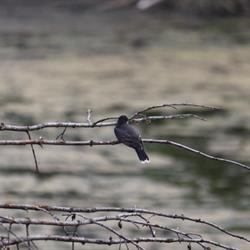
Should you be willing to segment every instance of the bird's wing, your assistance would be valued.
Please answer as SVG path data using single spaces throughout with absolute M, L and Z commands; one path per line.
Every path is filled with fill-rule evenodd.
M 125 127 L 127 128 L 115 128 L 115 133 L 119 141 L 130 147 L 136 148 L 140 148 L 144 147 L 142 145 L 141 137 L 138 130 L 135 128 L 129 125 Z

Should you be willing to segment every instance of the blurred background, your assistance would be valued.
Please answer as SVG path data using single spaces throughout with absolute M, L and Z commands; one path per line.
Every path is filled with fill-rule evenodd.
M 184 109 L 172 110 L 167 108 L 152 112 L 152 114 L 194 113 L 207 118 L 206 122 L 194 119 L 159 122 L 138 125 L 144 138 L 171 139 L 211 154 L 250 164 L 250 117 L 249 113 L 250 95 L 250 4 L 248 0 L 192 1 L 140 1 L 118 0 L 114 1 L 80 0 L 76 1 L 56 0 L 45 1 L 25 0 L 0 0 L 0 120 L 6 124 L 27 125 L 50 121 L 86 122 L 88 108 L 94 110 L 91 117 L 95 120 L 109 116 L 129 115 L 148 106 L 166 103 L 180 103 L 187 102 L 222 107 L 219 111 L 196 109 Z M 0 202 L 7 202 L 89 207 L 104 206 L 138 207 L 202 218 L 220 225 L 233 232 L 250 236 L 250 174 L 241 168 L 203 158 L 166 145 L 144 145 L 151 160 L 150 165 L 142 167 L 133 150 L 121 145 L 102 147 L 61 147 L 55 146 L 35 147 L 41 172 L 38 176 L 34 171 L 34 162 L 30 147 L 0 146 Z M 64 138 L 71 140 L 114 140 L 113 127 L 90 129 L 68 129 Z M 211 239 L 243 249 L 248 249 L 244 242 L 237 242 L 221 234 L 203 230 L 197 225 L 196 231 Z M 55 139 L 61 130 L 47 129 L 32 134 L 33 138 Z M 68 249 L 69 244 L 42 243 L 38 243 L 41 249 Z M 26 138 L 26 133 L 0 132 L 0 139 Z M 163 245 L 148 245 L 148 249 L 165 249 Z M 170 249 L 185 249 L 184 245 L 177 244 Z M 84 246 L 84 249 L 103 249 L 103 247 Z M 183 225 L 176 221 L 169 225 L 175 227 Z M 93 237 L 99 233 L 93 230 Z

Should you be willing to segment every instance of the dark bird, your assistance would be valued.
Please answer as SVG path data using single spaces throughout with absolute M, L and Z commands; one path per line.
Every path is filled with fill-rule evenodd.
M 129 147 L 134 148 L 142 164 L 143 163 L 149 163 L 149 159 L 146 153 L 145 153 L 143 145 L 139 131 L 134 127 L 128 123 L 128 117 L 124 115 L 121 115 L 118 119 L 116 126 L 114 130 L 116 136 L 119 142 L 124 144 Z

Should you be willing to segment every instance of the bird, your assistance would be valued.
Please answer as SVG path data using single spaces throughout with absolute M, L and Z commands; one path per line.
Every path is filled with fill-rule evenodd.
M 135 127 L 129 124 L 129 120 L 127 116 L 125 115 L 121 115 L 118 119 L 116 125 L 114 129 L 114 132 L 119 142 L 124 144 L 129 147 L 133 148 L 136 152 L 138 156 L 141 163 L 150 163 L 149 158 L 146 153 L 144 149 L 143 143 L 139 132 Z

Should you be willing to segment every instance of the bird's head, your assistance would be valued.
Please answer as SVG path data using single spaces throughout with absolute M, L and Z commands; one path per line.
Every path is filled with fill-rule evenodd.
M 128 122 L 128 117 L 126 115 L 122 115 L 118 118 L 117 125 L 118 126 L 119 126 Z

